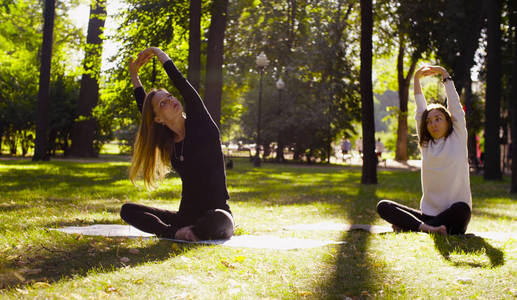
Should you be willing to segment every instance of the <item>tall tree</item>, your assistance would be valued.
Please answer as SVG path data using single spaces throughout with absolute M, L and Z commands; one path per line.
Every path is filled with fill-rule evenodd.
M 50 96 L 50 75 L 52 52 L 53 33 L 55 10 L 55 0 L 45 0 L 44 5 L 44 10 L 43 14 L 44 18 L 43 33 L 43 40 L 41 50 L 41 61 L 39 81 L 38 104 L 36 122 L 36 133 L 35 152 L 32 161 L 49 160 L 48 147 L 48 120 Z
M 189 81 L 196 90 L 199 91 L 200 83 L 201 57 L 201 0 L 191 0 L 190 3 L 189 16 L 190 14 L 189 27 L 189 46 L 188 65 L 188 69 L 187 76 Z
M 511 104 L 512 119 L 511 128 L 511 146 L 512 163 L 511 167 L 512 171 L 511 184 L 511 193 L 517 193 L 517 5 L 516 1 L 510 1 L 510 6 L 512 11 L 511 16 L 511 27 L 513 27 L 513 60 L 512 64 L 511 89 Z
M 473 103 L 474 99 L 472 91 L 472 81 L 469 75 L 467 79 L 464 90 L 465 90 L 464 95 L 466 111 L 465 112 L 468 117 L 466 121 L 467 121 L 468 134 L 467 143 L 469 161 L 472 165 L 470 166 L 475 168 L 476 172 L 478 171 L 478 167 L 476 137 L 476 133 L 472 130 Z
M 361 18 L 361 46 L 360 55 L 361 59 L 360 74 L 360 85 L 362 109 L 362 129 L 364 150 L 361 183 L 366 184 L 377 184 L 377 161 L 375 153 L 375 129 L 374 116 L 373 97 L 372 74 L 372 44 L 373 22 L 373 13 L 372 0 L 360 0 Z
M 408 107 L 409 89 L 411 78 L 415 69 L 416 65 L 421 54 L 421 50 L 416 50 L 412 52 L 410 66 L 406 76 L 404 73 L 404 59 L 406 51 L 406 38 L 405 33 L 401 30 L 399 30 L 399 48 L 397 58 L 397 75 L 398 87 L 399 105 L 398 124 L 397 131 L 396 154 L 395 159 L 398 161 L 408 161 L 408 120 L 407 122 L 408 114 Z
M 457 91 L 461 95 L 463 88 L 467 82 L 467 78 L 474 63 L 474 57 L 479 45 L 479 39 L 485 22 L 487 7 L 488 10 L 493 9 L 491 0 L 452 0 L 447 2 L 441 13 L 447 21 L 444 28 L 443 23 L 435 24 L 434 30 L 433 34 L 438 37 L 437 51 L 439 57 L 446 65 L 451 67 L 453 71 L 454 80 Z
M 501 67 L 501 31 L 500 27 L 501 23 L 501 0 L 486 0 L 489 1 L 487 16 L 488 25 L 487 32 L 487 82 L 486 93 L 485 116 L 485 145 L 484 178 L 487 180 L 498 180 L 502 179 L 501 165 L 500 140 L 499 135 L 500 125 L 501 81 L 502 74 Z
M 207 108 L 218 127 L 220 127 L 222 90 L 223 84 L 223 72 L 222 68 L 223 64 L 224 46 L 224 39 L 226 27 L 228 0 L 214 0 L 212 4 L 211 13 L 211 22 L 209 30 L 207 49 L 206 79 L 205 82 L 206 86 L 205 93 L 205 100 Z
M 72 143 L 69 155 L 83 157 L 93 157 L 97 155 L 93 145 L 95 137 L 96 126 L 96 122 L 92 115 L 92 109 L 97 105 L 99 98 L 99 84 L 102 54 L 102 45 L 103 41 L 102 37 L 106 16 L 106 0 L 92 0 L 90 7 L 90 13 L 85 51 L 84 68 L 84 72 L 82 76 L 77 111 L 77 116 L 71 133 Z
M 389 13 L 386 17 L 392 19 L 395 26 L 391 31 L 394 31 L 399 38 L 393 42 L 398 41 L 397 66 L 397 76 L 399 105 L 397 129 L 396 154 L 394 158 L 398 161 L 408 161 L 408 103 L 410 82 L 417 63 L 424 53 L 432 51 L 429 47 L 430 27 L 432 28 L 433 12 L 433 6 L 429 7 L 428 4 L 417 3 L 413 0 L 398 0 L 398 5 L 388 0 L 384 5 L 387 11 L 394 10 L 394 13 L 390 17 Z M 407 62 L 409 67 L 405 66 Z
M 468 135 L 468 154 L 471 162 L 477 163 L 476 135 L 480 129 L 479 124 L 479 113 L 476 109 L 476 96 L 471 93 L 471 69 L 475 62 L 474 60 L 475 54 L 478 48 L 482 30 L 485 26 L 486 14 L 486 7 L 490 5 L 490 1 L 482 0 L 451 0 L 446 2 L 444 7 L 439 8 L 441 14 L 448 22 L 434 24 L 433 35 L 428 39 L 433 41 L 436 45 L 437 51 L 437 55 L 441 62 L 451 69 L 457 91 L 460 95 L 465 91 L 465 100 L 466 116 Z

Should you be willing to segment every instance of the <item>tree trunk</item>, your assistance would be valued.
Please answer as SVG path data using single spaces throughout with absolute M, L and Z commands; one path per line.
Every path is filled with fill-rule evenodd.
M 97 105 L 99 97 L 99 82 L 102 54 L 102 37 L 103 29 L 106 17 L 106 0 L 92 0 L 90 8 L 90 15 L 87 36 L 87 42 L 85 51 L 84 68 L 85 72 L 82 77 L 79 95 L 79 100 L 77 110 L 77 118 L 74 123 L 71 133 L 72 144 L 69 152 L 71 156 L 86 157 L 93 157 L 97 156 L 93 143 L 95 137 L 96 123 L 92 116 L 92 109 Z
M 0 157 L 2 154 L 2 144 L 4 133 L 4 128 L 2 127 L 0 127 Z
M 201 0 L 191 0 L 189 14 L 190 12 L 189 31 L 189 47 L 188 66 L 188 70 L 187 77 L 192 86 L 199 92 L 200 82 L 201 58 L 201 31 L 200 27 L 201 17 Z
M 275 158 L 277 162 L 283 162 L 285 161 L 284 152 L 284 129 L 280 126 L 279 126 L 277 142 L 276 157 L 277 158 Z M 278 119 L 282 119 L 282 92 L 280 88 L 278 91 L 279 98 L 279 102 Z
M 469 75 L 467 79 L 465 87 L 465 97 L 466 116 L 466 120 L 468 135 L 467 145 L 468 149 L 468 153 L 469 161 L 477 172 L 479 167 L 477 157 L 477 152 L 476 133 L 472 127 L 474 107 L 472 91 L 472 81 Z
M 287 11 L 288 17 L 288 29 L 287 40 L 288 50 L 291 52 L 293 48 L 294 36 L 296 17 L 296 13 L 297 5 L 296 0 L 289 0 L 287 1 L 288 9 L 288 13 Z
M 467 82 L 467 77 L 470 76 L 470 71 L 474 63 L 474 56 L 479 44 L 479 40 L 486 15 L 486 7 L 490 7 L 490 4 L 486 2 L 488 0 L 477 0 L 473 1 L 471 0 L 468 4 L 478 8 L 468 10 L 476 13 L 472 16 L 467 16 L 465 27 L 472 29 L 467 31 L 467 36 L 464 40 L 465 42 L 462 48 L 460 57 L 455 62 L 453 66 L 453 75 L 456 89 L 460 96 Z M 458 37 L 462 39 L 464 37 Z
M 44 14 L 43 39 L 41 53 L 41 61 L 39 81 L 38 104 L 36 120 L 36 132 L 35 151 L 32 161 L 49 160 L 48 149 L 48 120 L 50 97 L 50 76 L 54 22 L 55 8 L 55 0 L 45 0 Z
M 375 151 L 375 131 L 372 82 L 372 41 L 373 21 L 372 0 L 360 0 L 361 14 L 361 44 L 360 57 L 361 61 L 360 72 L 360 85 L 362 109 L 362 122 L 363 144 L 363 157 L 362 176 L 361 183 L 366 184 L 377 184 L 377 161 Z
M 397 59 L 398 86 L 399 104 L 399 108 L 397 134 L 396 153 L 395 160 L 402 162 L 408 161 L 408 107 L 409 89 L 411 77 L 415 69 L 417 61 L 420 54 L 414 54 L 411 63 L 407 76 L 404 76 L 404 68 L 405 42 L 404 33 L 399 32 L 400 41 L 399 44 L 399 51 Z
M 514 30 L 513 53 L 512 80 L 512 84 L 511 95 L 510 99 L 514 99 L 511 102 L 512 119 L 511 128 L 511 148 L 510 148 L 512 160 L 511 168 L 512 172 L 511 181 L 511 193 L 517 193 L 517 58 L 517 4 L 514 0 L 511 5 L 513 12 L 511 16 L 511 20 Z
M 224 49 L 224 37 L 226 26 L 228 0 L 213 0 L 211 12 L 212 14 L 207 47 L 207 55 L 206 78 L 205 82 L 206 86 L 205 95 L 205 102 L 208 110 L 217 126 L 220 127 L 221 104 L 223 81 L 223 73 L 222 69 Z
M 488 40 L 487 45 L 487 82 L 486 95 L 485 118 L 485 149 L 484 172 L 484 178 L 487 180 L 500 180 L 502 177 L 500 162 L 500 137 L 499 139 L 501 88 L 501 33 L 500 29 L 501 19 L 501 0 L 491 0 L 488 6 L 488 25 L 487 36 Z

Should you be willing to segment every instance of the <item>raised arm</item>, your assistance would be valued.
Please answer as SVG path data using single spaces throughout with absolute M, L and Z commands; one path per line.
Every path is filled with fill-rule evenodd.
M 158 57 L 169 77 L 182 96 L 185 103 L 185 109 L 188 116 L 196 118 L 203 118 L 207 120 L 212 120 L 204 104 L 196 90 L 191 85 L 174 64 L 167 54 L 157 47 L 150 47 L 141 52 L 139 55 L 143 60 L 147 60 L 154 56 Z
M 426 100 L 422 92 L 421 84 L 419 79 L 426 76 L 429 74 L 429 70 L 427 66 L 425 66 L 420 68 L 415 72 L 414 77 L 414 95 L 415 99 L 416 107 L 415 119 L 417 123 L 417 127 L 420 128 L 421 119 L 423 112 L 427 109 L 427 105 Z M 417 129 L 417 133 L 420 131 Z
M 129 61 L 129 71 L 134 90 L 134 94 L 136 102 L 140 112 L 142 112 L 143 105 L 146 95 L 146 93 L 139 78 L 138 73 L 140 68 L 148 62 L 151 57 L 144 57 L 139 55 L 135 61 L 132 56 Z

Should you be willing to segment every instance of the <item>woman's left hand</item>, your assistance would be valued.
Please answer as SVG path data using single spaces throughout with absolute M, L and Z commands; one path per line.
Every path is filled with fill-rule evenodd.
M 161 63 L 165 63 L 166 61 L 170 59 L 167 54 L 157 47 L 149 47 L 139 53 L 138 57 L 143 59 L 147 61 L 148 60 L 155 56 L 159 59 Z

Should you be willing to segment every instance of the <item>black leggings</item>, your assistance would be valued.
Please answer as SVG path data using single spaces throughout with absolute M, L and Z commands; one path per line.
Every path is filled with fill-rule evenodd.
M 189 218 L 179 213 L 138 204 L 131 203 L 127 203 L 122 206 L 120 214 L 122 219 L 131 225 L 145 232 L 156 234 L 158 237 L 174 239 L 177 231 L 183 227 L 193 225 L 192 232 L 201 240 L 228 239 L 234 234 L 234 223 L 231 214 L 226 211 L 219 209 L 208 210 L 204 215 L 196 219 Z
M 438 226 L 445 225 L 447 229 L 447 234 L 464 234 L 471 217 L 471 211 L 469 206 L 463 202 L 457 202 L 453 204 L 447 209 L 436 216 L 431 216 L 423 214 L 421 211 L 405 206 L 389 200 L 382 200 L 377 205 L 377 210 L 381 218 L 392 224 L 397 226 L 403 230 L 414 231 L 419 231 L 419 227 L 421 223 L 424 223 L 431 226 Z

